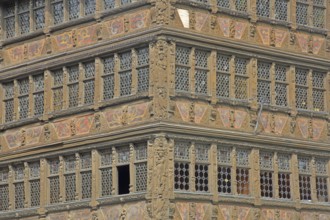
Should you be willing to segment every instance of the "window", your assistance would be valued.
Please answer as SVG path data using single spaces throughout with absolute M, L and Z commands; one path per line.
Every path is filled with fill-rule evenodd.
M 300 196 L 300 200 L 304 200 L 311 201 L 311 176 L 310 159 L 306 157 L 298 157 L 299 178 L 299 184 Z
M 131 95 L 132 91 L 131 92 L 132 86 L 132 57 L 131 52 L 124 52 L 126 53 L 119 54 L 120 66 L 120 71 L 119 75 L 120 81 L 120 96 L 126 96 Z
M 210 146 L 206 144 L 196 144 L 195 147 L 196 156 L 195 173 L 195 190 L 198 192 L 209 192 L 209 180 L 208 178 L 209 174 L 208 169 L 209 171 L 209 150 Z
M 29 114 L 29 93 L 30 89 L 29 82 L 29 78 L 23 78 L 25 79 L 18 80 L 19 96 L 18 95 L 19 107 L 19 119 L 23 119 L 28 118 Z
M 51 5 L 53 20 L 53 24 L 55 25 L 63 23 L 64 19 L 64 9 L 63 0 L 53 0 L 51 1 Z
M 68 108 L 77 107 L 79 104 L 79 67 L 80 66 L 76 65 L 67 68 L 68 76 L 68 104 L 69 102 Z
M 259 158 L 260 168 L 260 185 L 261 197 L 268 198 L 272 198 L 273 196 L 273 153 L 267 152 L 260 152 Z
M 14 120 L 14 83 L 12 82 L 7 83 L 3 84 L 4 96 L 5 118 L 5 122 L 10 122 Z
M 65 187 L 65 201 L 74 201 L 76 198 L 76 183 L 75 164 L 75 156 L 73 155 L 71 156 L 69 156 L 65 157 L 64 161 L 65 161 L 64 173 Z
M 188 142 L 177 142 L 175 143 L 174 154 L 174 160 L 175 158 L 174 167 L 174 188 L 175 190 L 188 191 L 190 186 L 189 185 L 189 161 L 190 155 L 189 150 L 190 146 Z
M 242 195 L 249 195 L 250 192 L 249 187 L 249 151 L 247 150 L 241 149 L 237 149 L 237 153 L 236 162 L 237 163 L 236 174 L 237 190 L 237 194 Z
M 270 17 L 270 0 L 257 0 L 257 15 L 259 16 L 266 17 Z
M 110 56 L 112 57 L 104 58 L 103 61 L 103 99 L 106 100 L 112 99 L 114 96 L 115 79 L 114 74 L 115 76 L 115 61 L 114 56 Z
M 207 95 L 208 93 L 208 62 L 209 52 L 199 50 L 195 50 L 195 93 L 198 94 L 203 94 Z
M 307 25 L 308 23 L 308 5 L 307 0 L 298 0 L 296 4 L 296 20 L 297 24 L 303 25 Z
M 7 4 L 4 6 L 4 23 L 6 35 L 6 38 L 10 38 L 15 36 L 15 4 L 16 3 L 12 2 Z
M 80 0 L 68 0 L 68 8 L 69 20 L 73 20 L 79 18 L 80 16 Z
M 19 32 L 21 35 L 26 34 L 30 32 L 30 22 L 29 1 L 25 0 L 26 1 L 18 1 L 18 24 Z
M 38 207 L 40 204 L 40 163 L 38 162 L 34 162 L 29 164 L 29 171 L 30 197 L 30 206 L 33 207 Z
M 275 19 L 278 20 L 287 21 L 288 13 L 288 0 L 275 0 Z
M 49 178 L 48 176 L 49 182 L 49 203 L 51 204 L 55 204 L 60 202 L 60 186 L 59 173 L 60 163 L 59 159 L 51 159 L 53 160 L 49 160 Z
M 257 94 L 258 102 L 261 103 L 266 104 L 270 104 L 271 102 L 271 77 L 270 73 L 271 67 L 271 63 L 259 62 L 258 61 L 257 70 L 257 74 L 258 78 L 257 85 Z
M 307 101 L 308 95 L 307 97 L 308 87 L 308 83 L 307 85 L 308 79 L 307 81 L 308 75 L 308 71 L 309 70 L 305 69 L 296 68 L 295 74 L 296 92 L 296 107 L 299 109 L 307 109 Z
M 131 148 L 125 146 L 118 148 L 117 149 L 118 159 L 117 163 L 118 183 L 118 193 L 119 195 L 123 194 L 127 194 L 130 193 L 130 149 Z
M 85 16 L 94 14 L 96 9 L 96 4 L 95 0 L 84 0 L 84 7 L 85 11 L 84 12 Z
M 280 199 L 291 199 L 291 195 L 290 178 L 290 156 L 285 154 L 278 154 L 278 179 L 279 195 L 278 195 Z
M 137 71 L 138 77 L 137 75 L 138 81 L 138 93 L 143 92 L 147 92 L 149 88 L 149 48 L 145 47 L 147 48 L 143 48 L 137 49 Z
M 104 8 L 105 10 L 110 9 L 111 9 L 115 8 L 116 0 L 104 0 Z
M 282 65 L 276 64 L 275 67 L 275 104 L 279 106 L 287 106 L 288 103 L 287 98 L 287 85 L 288 87 L 287 78 L 287 67 Z
M 136 188 L 136 192 L 142 192 L 147 190 L 147 170 L 148 172 L 147 163 L 148 156 L 147 151 L 147 143 L 143 143 L 141 144 L 137 144 L 135 147 L 135 178 Z
M 247 12 L 247 7 L 248 9 L 247 4 L 248 6 L 247 1 L 248 0 L 237 0 L 233 1 L 235 2 L 235 8 L 237 11 L 246 12 Z
M 325 90 L 324 83 L 326 74 L 320 72 L 314 71 L 313 70 L 312 77 L 312 82 L 313 90 L 312 88 L 313 106 L 313 110 L 316 111 L 324 111 L 324 96 Z
M 81 185 L 81 189 L 82 199 L 87 199 L 91 198 L 92 194 L 92 162 L 91 153 L 82 153 L 80 156 L 80 165 Z
M 316 161 L 316 188 L 317 198 L 319 202 L 328 202 L 329 200 L 328 193 L 327 172 L 328 160 L 319 158 L 317 158 Z
M 230 1 L 228 0 L 217 0 L 217 6 L 219 7 L 226 8 L 230 8 Z
M 235 57 L 235 98 L 237 99 L 246 100 L 248 97 L 248 85 L 247 66 L 247 59 Z
M 33 11 L 34 27 L 36 30 L 43 29 L 45 24 L 45 0 L 33 0 Z
M 100 169 L 101 175 L 101 196 L 108 196 L 112 195 L 112 190 L 113 186 L 112 181 L 113 177 L 112 166 L 112 159 L 113 161 L 112 154 L 112 150 L 110 149 L 106 150 L 104 150 L 100 152 L 101 158 L 101 165 Z
M 313 17 L 312 15 L 313 21 L 313 26 L 319 28 L 325 28 L 325 13 L 326 9 L 324 0 L 313 0 Z
M 33 104 L 34 110 L 34 115 L 37 116 L 42 115 L 44 112 L 44 75 L 42 74 L 34 76 L 33 77 L 33 98 L 34 106 Z
M 52 88 L 53 98 L 53 111 L 58 111 L 63 109 L 63 92 L 64 76 L 63 71 L 62 69 L 58 69 L 60 70 L 53 71 L 53 84 Z
M 325 26 L 325 13 L 326 9 L 324 0 L 313 0 L 311 3 L 313 4 L 310 4 L 310 2 L 306 0 L 298 0 L 296 4 L 296 20 L 297 24 L 302 25 L 308 26 L 312 26 L 316 28 L 324 28 Z M 308 19 L 310 17 L 312 17 L 311 24 Z
M 257 15 L 261 17 L 265 17 L 283 21 L 287 21 L 288 7 L 288 0 L 257 0 Z M 274 7 L 271 6 L 274 5 Z M 274 10 L 271 9 L 274 8 Z
M 14 167 L 13 166 L 14 172 L 14 195 L 15 203 L 14 201 L 15 209 L 20 209 L 24 208 L 25 199 L 24 180 L 24 166 L 22 165 L 18 165 Z
M 229 97 L 230 77 L 230 56 L 224 55 L 222 55 L 218 53 L 217 55 L 216 70 L 217 71 L 216 76 L 216 93 L 217 97 Z
M 217 160 L 218 164 L 217 171 L 217 177 L 218 193 L 221 193 L 228 194 L 232 193 L 232 174 L 231 169 L 232 171 L 231 162 L 231 148 L 227 147 L 219 147 L 218 145 L 217 152 Z
M 94 96 L 95 82 L 94 84 L 95 76 L 95 63 L 93 60 L 92 62 L 88 62 L 83 64 L 84 72 L 84 104 L 90 104 L 94 103 Z
M 7 168 L 0 168 L 0 204 L 0 211 L 10 210 L 9 209 L 9 189 L 8 180 L 9 172 Z
M 189 80 L 189 76 L 190 66 L 189 67 L 190 61 L 189 62 L 190 58 L 191 49 L 186 47 L 176 47 L 176 58 L 175 77 L 175 87 L 176 91 L 183 92 L 188 92 L 190 88 Z

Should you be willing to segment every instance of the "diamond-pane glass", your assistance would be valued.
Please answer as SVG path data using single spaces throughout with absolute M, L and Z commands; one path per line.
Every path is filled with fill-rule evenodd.
M 235 58 L 235 74 L 242 75 L 247 75 L 247 60 L 242 58 Z
M 297 24 L 303 25 L 307 25 L 308 15 L 308 5 L 303 3 L 298 3 L 297 1 L 296 8 L 296 20 Z
M 50 198 L 50 204 L 59 203 L 60 195 L 60 188 L 59 177 L 51 177 L 50 179 L 49 177 L 49 182 Z
M 115 7 L 115 0 L 104 0 L 104 8 L 105 10 L 110 9 L 116 8 Z
M 208 92 L 208 82 L 207 84 L 208 78 L 208 72 L 204 70 L 196 70 L 195 75 L 195 92 L 199 94 L 207 94 Z
M 34 103 L 34 114 L 35 116 L 42 115 L 44 112 L 44 94 L 42 91 L 41 93 L 37 93 L 33 95 Z
M 238 166 L 249 166 L 249 151 L 247 150 L 242 149 L 238 149 L 236 153 L 237 154 L 236 161 Z
M 270 63 L 266 63 L 260 62 L 259 64 L 258 62 L 257 74 L 259 79 L 270 80 L 270 73 L 271 65 Z
M 327 175 L 327 171 L 328 161 L 325 159 L 316 159 L 316 173 L 319 174 L 323 175 Z
M 95 85 L 94 80 L 88 80 L 90 81 L 85 81 L 84 84 L 84 103 L 87 104 L 92 104 L 94 101 L 94 93 Z
M 114 75 L 112 74 L 113 75 L 108 75 L 103 77 L 103 86 L 104 84 L 103 96 L 104 100 L 108 100 L 113 98 L 114 96 Z
M 15 180 L 23 180 L 24 178 L 24 167 L 23 165 L 19 165 L 17 166 L 16 166 L 14 170 L 15 176 Z
M 285 84 L 279 83 L 275 83 L 275 97 L 276 105 L 281 106 L 287 106 L 287 85 Z
M 176 91 L 189 91 L 189 68 L 187 67 L 183 67 L 177 66 L 175 70 L 175 87 Z
M 63 104 L 63 89 L 61 88 L 57 88 L 59 89 L 53 89 L 53 107 L 54 111 L 57 111 L 62 110 Z
M 185 190 L 185 191 L 189 190 L 189 163 L 175 162 L 174 167 L 174 189 L 177 190 Z
M 296 107 L 299 109 L 307 109 L 307 88 L 305 87 L 300 87 L 296 86 L 296 95 L 295 93 L 296 99 Z
M 236 175 L 237 189 L 237 193 L 240 195 L 248 195 L 249 193 L 249 170 L 244 168 L 237 168 L 236 171 Z
M 324 28 L 325 24 L 325 9 L 323 8 L 317 7 L 313 7 L 313 26 L 319 28 Z
M 209 145 L 205 144 L 197 144 L 195 145 L 196 159 L 197 161 L 201 161 L 208 162 L 209 158 L 208 152 L 210 147 Z
M 0 211 L 10 210 L 9 209 L 9 186 L 7 185 L 0 185 Z
M 270 0 L 257 0 L 257 15 L 260 16 L 265 17 L 269 17 L 270 15 Z
M 327 177 L 316 177 L 316 184 L 317 198 L 319 202 L 327 202 L 329 201 L 328 196 Z
M 258 101 L 259 103 L 270 104 L 270 81 L 266 81 L 258 80 L 257 91 L 257 95 Z
M 79 67 L 77 66 L 73 66 L 68 68 L 69 81 L 70 83 L 78 81 L 79 77 Z
M 187 65 L 189 65 L 189 58 L 191 51 L 191 49 L 190 48 L 182 47 L 177 47 L 176 50 L 176 64 Z
M 209 53 L 205 51 L 196 50 L 195 53 L 195 63 L 196 61 L 195 66 L 198 67 L 203 68 L 207 68 L 208 66 L 208 61 Z
M 145 67 L 143 68 L 139 68 L 138 71 L 138 92 L 147 92 L 149 88 L 149 67 Z
M 247 99 L 247 79 L 246 77 L 242 77 L 237 75 L 235 77 L 235 98 L 238 99 Z
M 316 111 L 324 111 L 324 90 L 313 89 L 313 109 Z
M 311 181 L 310 176 L 299 175 L 299 184 L 300 196 L 300 200 L 311 200 Z
M 12 83 L 8 83 L 4 84 L 3 85 L 5 96 L 6 99 L 11 98 L 15 97 L 14 96 L 14 83 L 10 82 Z
M 30 181 L 30 195 L 31 207 L 36 207 L 40 205 L 40 180 L 32 180 L 34 181 Z
M 279 198 L 284 199 L 291 199 L 291 195 L 290 178 L 290 174 L 286 173 L 278 173 L 278 180 L 279 194 Z
M 307 86 L 307 82 L 308 70 L 306 69 L 302 69 L 296 68 L 295 75 L 295 82 L 298 86 L 299 85 Z
M 14 120 L 14 100 L 12 99 L 13 100 L 9 100 L 5 101 L 5 122 L 10 122 Z
M 235 0 L 235 7 L 237 11 L 246 12 L 247 10 L 247 0 Z
M 132 2 L 132 0 L 120 0 L 121 5 L 123 5 L 128 4 Z
M 34 92 L 43 91 L 44 89 L 44 78 L 43 74 L 39 75 L 33 77 L 34 87 Z
M 20 209 L 24 208 L 25 197 L 24 184 L 23 182 L 19 182 L 21 183 L 16 183 L 14 184 L 15 196 L 15 209 Z
M 65 158 L 65 172 L 74 172 L 75 170 L 76 159 L 75 156 L 69 156 Z
M 101 166 L 108 166 L 112 164 L 112 150 L 105 150 L 101 151 Z
M 326 1 L 322 0 L 313 0 L 313 4 L 316 5 L 320 6 L 324 6 L 324 2 Z
M 132 57 L 131 52 L 125 52 L 127 53 L 123 53 L 119 55 L 120 65 L 120 70 L 127 70 L 132 68 Z
M 80 157 L 81 162 L 80 163 L 81 169 L 91 169 L 92 167 L 92 161 L 91 154 L 89 153 L 83 153 L 85 154 L 81 154 Z
M 229 85 L 230 75 L 227 74 L 217 73 L 216 78 L 216 95 L 219 97 L 229 97 Z
M 277 81 L 286 82 L 286 80 L 287 76 L 286 78 L 287 67 L 282 65 L 275 65 L 275 80 Z
M 275 0 L 275 19 L 285 21 L 287 21 L 288 2 L 287 0 Z
M 230 65 L 230 56 L 227 56 L 218 54 L 217 57 L 217 62 L 216 67 L 218 72 L 224 72 L 229 73 Z
M 68 0 L 68 5 L 69 19 L 71 20 L 79 18 L 80 0 Z
M 79 86 L 78 84 L 73 84 L 68 86 L 69 92 L 69 108 L 78 106 Z
M 299 157 L 298 160 L 298 164 L 299 172 L 302 173 L 309 173 L 311 172 L 310 163 L 310 159 L 306 157 Z
M 140 48 L 142 49 L 137 49 L 137 54 L 138 66 L 147 65 L 149 65 L 149 48 Z
M 24 96 L 19 98 L 19 117 L 20 119 L 24 119 L 28 117 L 29 107 L 29 96 Z
M 50 175 L 58 174 L 59 170 L 60 162 L 58 159 L 54 159 L 49 161 L 49 165 Z
M 40 163 L 38 162 L 33 162 L 35 163 L 31 163 L 29 164 L 30 170 L 30 178 L 39 178 L 40 176 Z
M 259 158 L 260 168 L 263 169 L 273 169 L 273 153 L 267 152 L 260 152 L 260 160 Z
M 120 96 L 124 96 L 131 95 L 132 76 L 132 72 L 131 71 L 127 71 L 127 72 L 120 73 Z
M 23 79 L 18 81 L 19 89 L 19 95 L 24 95 L 29 93 L 29 79 L 27 78 Z
M 108 168 L 106 169 L 102 169 L 101 172 L 101 182 L 102 196 L 107 196 L 111 195 L 112 191 L 112 168 Z
M 63 85 L 63 70 L 61 69 L 59 70 L 57 70 L 53 72 L 53 85 L 55 86 L 59 86 Z
M 282 171 L 290 171 L 290 156 L 285 154 L 278 154 L 278 169 Z
M 262 197 L 271 198 L 273 197 L 273 185 L 272 172 L 262 171 L 260 173 L 260 185 L 261 195 Z
M 218 178 L 217 182 L 218 186 L 218 193 L 231 193 L 231 169 L 230 167 L 226 167 L 218 166 L 217 172 L 218 170 L 217 178 Z
M 320 72 L 313 72 L 312 79 L 313 77 L 313 87 L 316 88 L 324 88 L 324 84 L 325 74 Z
M 147 160 L 148 155 L 147 154 L 147 145 L 145 144 L 139 144 L 135 146 L 135 150 L 136 160 Z
M 174 153 L 175 159 L 181 159 L 188 160 L 189 158 L 189 150 L 190 144 L 187 142 L 179 142 L 175 143 Z
M 54 25 L 59 24 L 61 24 L 64 20 L 64 12 L 63 1 L 62 1 L 52 4 L 52 8 L 53 18 Z
M 136 191 L 139 192 L 146 191 L 147 189 L 147 163 L 139 163 L 135 165 L 136 169 L 135 171 L 136 175 Z
M 82 199 L 86 199 L 91 198 L 92 192 L 92 173 L 90 170 L 89 172 L 85 172 L 81 173 L 81 181 Z
M 15 35 L 15 17 L 9 17 L 5 19 L 5 23 L 6 37 L 9 38 L 14 37 Z
M 95 0 L 85 0 L 85 6 L 84 4 L 85 10 L 85 15 L 90 15 L 95 13 L 96 8 L 96 4 Z
M 230 6 L 230 1 L 228 0 L 217 0 L 217 5 L 218 7 L 229 8 Z
M 26 34 L 30 32 L 30 21 L 29 12 L 25 13 L 23 13 L 18 15 L 19 29 L 20 34 Z
M 65 175 L 65 195 L 66 201 L 71 201 L 75 200 L 76 190 L 76 178 L 75 174 Z
M 231 148 L 229 147 L 218 147 L 217 152 L 217 159 L 218 163 L 223 164 L 231 164 Z
M 125 164 L 129 163 L 130 159 L 130 149 L 127 147 L 122 147 L 118 149 L 117 148 L 118 156 L 118 163 Z
M 3 183 L 8 181 L 8 174 L 9 176 L 8 171 L 7 169 L 1 169 L 0 172 L 0 183 Z
M 35 10 L 34 11 L 34 17 L 35 29 L 38 30 L 44 28 L 45 24 L 45 10 L 44 8 L 40 8 Z
M 209 177 L 208 170 L 208 165 L 204 164 L 196 164 L 195 167 L 195 187 L 196 191 L 203 192 L 208 192 L 209 190 L 209 189 L 208 182 L 209 184 L 208 175 Z

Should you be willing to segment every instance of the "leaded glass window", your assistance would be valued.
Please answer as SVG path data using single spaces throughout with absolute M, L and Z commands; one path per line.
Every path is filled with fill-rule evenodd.
M 226 8 L 230 8 L 230 0 L 217 0 L 217 6 L 219 7 Z
M 84 68 L 84 74 L 85 72 L 84 81 L 84 104 L 91 104 L 94 102 L 94 98 L 95 82 L 94 83 L 95 77 L 95 62 L 89 62 L 83 64 Z
M 189 64 L 191 49 L 186 47 L 178 47 L 180 46 L 176 47 L 176 59 L 175 78 L 175 87 L 176 91 L 187 92 L 188 92 L 190 88 L 189 79 L 189 74 L 190 68 Z
M 4 168 L 0 168 L 0 204 L 0 211 L 4 211 L 9 209 L 9 193 L 8 176 L 9 174 L 8 169 Z
M 200 94 L 208 94 L 208 62 L 209 52 L 205 51 L 197 50 L 195 50 L 195 93 Z
M 209 183 L 208 175 L 209 177 L 208 169 L 209 163 L 208 165 L 209 157 L 209 150 L 210 146 L 206 144 L 196 144 L 195 147 L 196 156 L 195 173 L 195 187 L 196 191 L 208 192 L 209 190 L 209 186 L 208 181 Z
M 111 149 L 109 150 L 104 150 L 100 152 L 101 158 L 101 166 L 100 170 L 101 174 L 101 195 L 104 196 L 108 196 L 112 194 L 112 166 L 111 168 L 112 162 L 112 151 Z
M 303 25 L 307 25 L 308 23 L 308 4 L 302 1 L 297 1 L 296 6 L 296 20 L 297 24 Z
M 328 175 L 327 171 L 328 161 L 327 159 L 316 158 L 318 159 L 315 159 L 316 169 L 316 188 L 317 198 L 319 202 L 327 202 L 329 201 L 328 192 L 328 184 L 327 179 Z
M 325 76 L 326 74 L 319 72 L 313 71 L 312 78 L 312 82 L 313 90 L 312 88 L 313 106 L 313 110 L 318 111 L 324 111 L 324 96 L 325 90 L 324 86 Z
M 124 96 L 131 95 L 132 79 L 132 57 L 131 52 L 126 52 L 119 55 L 120 65 L 120 71 L 119 75 L 120 81 L 120 96 Z
M 174 188 L 175 190 L 179 190 L 188 191 L 189 189 L 189 150 L 190 146 L 189 142 L 176 142 L 174 148 L 174 160 L 175 158 L 174 167 Z
M 236 173 L 237 193 L 240 195 L 248 195 L 249 193 L 249 150 L 241 149 L 237 149 L 236 152 L 236 162 L 237 164 Z
M 10 2 L 4 6 L 4 23 L 6 35 L 6 38 L 10 38 L 15 36 L 15 4 L 14 2 Z
M 112 99 L 114 96 L 114 91 L 115 81 L 114 77 L 115 71 L 115 61 L 113 56 L 106 58 L 103 59 L 103 99 L 106 100 Z
M 325 28 L 325 15 L 326 9 L 325 4 L 323 0 L 313 0 L 313 17 L 312 15 L 313 21 L 313 26 L 319 28 Z
M 96 4 L 95 0 L 84 0 L 84 5 L 85 13 L 86 17 L 88 15 L 94 14 L 96 9 Z
M 30 32 L 30 18 L 29 5 L 29 1 L 18 1 L 18 19 L 19 33 L 22 34 L 26 34 Z
M 271 102 L 271 94 L 270 89 L 271 89 L 270 85 L 271 85 L 270 71 L 271 67 L 271 63 L 259 62 L 258 61 L 257 72 L 258 77 L 257 86 L 257 94 L 258 102 L 261 103 L 266 104 L 270 104 Z
M 248 95 L 248 87 L 247 64 L 247 59 L 235 57 L 235 98 L 244 100 L 247 99 Z
M 117 148 L 118 158 L 118 163 L 121 164 L 128 164 L 130 160 L 130 151 L 129 147 L 119 147 L 121 148 Z
M 69 103 L 68 108 L 77 107 L 79 103 L 79 67 L 77 64 L 76 66 L 72 66 L 67 68 L 68 74 L 68 96 L 69 100 L 68 101 Z
M 285 66 L 276 64 L 275 67 L 275 101 L 276 105 L 283 106 L 287 106 L 288 103 L 287 98 L 287 76 L 286 78 L 287 71 L 287 67 Z
M 138 163 L 135 165 L 136 185 L 136 191 L 139 192 L 146 191 L 147 189 L 147 170 L 148 172 L 147 166 L 147 162 L 142 162 L 144 163 Z
M 266 17 L 270 17 L 270 0 L 257 0 L 257 15 L 259 16 Z
M 18 101 L 19 99 L 19 117 L 20 119 L 24 119 L 28 117 L 29 109 L 29 89 L 30 91 L 29 84 L 29 78 L 23 78 L 25 79 L 18 80 L 19 94 Z
M 310 158 L 306 157 L 298 157 L 298 161 L 299 177 L 299 181 L 300 199 L 302 200 L 306 200 L 310 201 L 311 199 L 311 175 L 310 177 L 311 171 L 310 162 Z
M 232 174 L 231 169 L 232 169 L 231 164 L 231 148 L 229 147 L 218 146 L 217 151 L 217 160 L 218 164 L 217 171 L 217 177 L 218 193 L 227 193 L 227 194 L 232 192 L 231 183 Z
M 72 155 L 65 158 L 65 172 L 74 172 L 75 170 L 76 159 L 74 155 Z
M 37 31 L 39 29 L 43 29 L 45 24 L 45 0 L 33 0 L 33 4 L 34 22 L 34 27 Z
M 53 84 L 52 88 L 53 98 L 53 111 L 57 111 L 62 110 L 63 106 L 63 92 L 64 76 L 63 71 L 62 69 L 58 69 L 60 70 L 53 71 Z
M 14 120 L 14 83 L 12 82 L 7 83 L 3 84 L 4 99 L 5 117 L 5 122 L 10 122 Z
M 307 97 L 308 85 L 307 83 L 308 71 L 309 70 L 305 69 L 296 68 L 295 74 L 296 92 L 295 94 L 296 98 L 296 107 L 299 109 L 307 109 Z
M 81 187 L 82 199 L 87 199 L 91 198 L 92 192 L 92 161 L 91 154 L 89 153 L 84 153 L 80 155 L 81 176 Z
M 262 197 L 271 198 L 273 197 L 273 153 L 267 152 L 260 152 L 259 162 L 260 164 L 260 187 L 261 195 Z
M 52 0 L 51 5 L 53 20 L 54 25 L 60 24 L 63 23 L 64 19 L 64 9 L 63 0 Z
M 49 160 L 49 172 L 50 176 L 49 177 L 49 203 L 52 204 L 59 203 L 60 201 L 60 188 L 59 173 L 60 163 L 59 159 L 51 159 L 53 160 Z
M 132 2 L 132 0 L 120 0 L 121 5 L 123 5 L 128 4 Z
M 104 0 L 104 8 L 105 10 L 110 9 L 116 8 L 115 7 L 115 0 Z
M 33 100 L 34 104 L 33 106 L 34 110 L 34 114 L 35 116 L 42 115 L 44 112 L 44 75 L 42 74 L 34 76 L 33 77 Z
M 15 203 L 15 209 L 20 209 L 24 208 L 25 193 L 24 186 L 24 182 L 18 182 L 14 184 L 14 188 L 15 194 L 14 193 Z
M 30 173 L 29 174 L 30 180 L 29 178 L 30 190 L 30 206 L 32 207 L 36 207 L 40 205 L 40 167 L 40 163 L 38 162 L 34 162 L 29 164 Z
M 73 20 L 79 18 L 80 8 L 80 0 L 68 0 L 68 8 L 69 20 Z
M 216 68 L 217 73 L 216 74 L 216 93 L 217 97 L 229 97 L 230 76 L 230 56 L 224 55 L 222 55 L 218 53 L 217 55 Z
M 287 21 L 288 7 L 288 0 L 275 0 L 275 19 L 285 21 Z
M 146 47 L 146 48 L 137 49 L 137 62 L 138 68 L 137 66 L 138 82 L 138 92 L 147 92 L 149 88 L 149 48 Z
M 65 164 L 64 168 L 65 172 L 64 178 L 65 180 L 65 201 L 72 201 L 76 199 L 76 176 L 75 172 L 76 164 L 76 159 L 74 155 L 72 155 L 64 158 Z
M 237 11 L 246 12 L 247 12 L 247 7 L 248 3 L 247 5 L 247 0 L 235 0 L 235 8 Z

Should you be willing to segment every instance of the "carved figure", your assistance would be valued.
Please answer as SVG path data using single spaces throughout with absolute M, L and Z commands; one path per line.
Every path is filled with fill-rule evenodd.
M 290 45 L 294 45 L 295 43 L 295 41 L 296 37 L 294 32 L 292 31 L 290 31 Z
M 49 141 L 51 138 L 51 133 L 49 125 L 45 125 L 44 128 L 44 137 L 45 141 Z
M 250 29 L 250 37 L 254 38 L 255 37 L 256 29 L 256 25 L 255 24 L 251 24 Z
M 20 135 L 21 142 L 21 146 L 25 146 L 26 144 L 26 133 L 25 129 L 22 129 L 21 132 L 21 137 Z
M 101 123 L 100 116 L 101 118 L 100 114 L 95 114 L 94 119 L 94 126 L 96 131 L 100 131 L 101 127 Z
M 275 30 L 274 28 L 271 29 L 270 38 L 270 46 L 271 46 L 275 47 L 276 43 Z
M 314 37 L 310 36 L 308 42 L 308 53 L 313 53 L 313 38 Z
M 76 126 L 74 118 L 73 120 L 71 120 L 70 124 L 71 136 L 72 136 L 76 135 Z
M 236 23 L 233 19 L 230 24 L 229 30 L 230 32 L 230 36 L 229 34 L 230 38 L 234 38 L 235 36 L 235 31 L 236 33 L 235 27 Z
M 195 120 L 195 106 L 194 102 L 191 102 L 189 109 L 189 120 L 190 122 L 194 122 Z
M 290 131 L 292 135 L 295 131 L 296 125 L 296 117 L 292 117 L 290 124 Z

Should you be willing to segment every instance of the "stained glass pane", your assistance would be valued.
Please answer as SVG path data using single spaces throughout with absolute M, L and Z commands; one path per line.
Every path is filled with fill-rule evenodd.
M 5 101 L 5 122 L 10 122 L 14 120 L 14 100 L 12 99 L 13 100 L 9 100 Z
M 311 172 L 310 167 L 310 159 L 306 157 L 299 157 L 298 160 L 298 164 L 299 172 L 302 173 L 309 173 Z
M 248 195 L 249 193 L 249 170 L 244 168 L 237 168 L 236 171 L 236 175 L 237 189 L 237 193 L 240 195 Z
M 290 171 L 290 156 L 288 155 L 282 154 L 278 154 L 278 166 L 279 170 L 284 171 Z
M 128 4 L 132 2 L 132 0 L 120 0 L 122 6 L 123 5 Z
M 59 89 L 53 89 L 53 107 L 54 111 L 57 111 L 62 110 L 63 104 L 63 89 L 61 88 L 57 88 Z
M 328 197 L 328 193 L 327 178 L 325 177 L 316 177 L 316 184 L 317 198 L 319 202 L 327 202 L 329 201 Z
M 189 69 L 188 67 L 184 67 L 176 66 L 175 75 L 175 87 L 176 91 L 189 91 Z
M 92 104 L 94 101 L 94 93 L 95 85 L 94 80 L 88 80 L 90 81 L 85 81 L 84 84 L 84 103 L 87 104 Z
M 327 171 L 328 161 L 325 159 L 316 159 L 316 173 L 319 174 L 323 175 L 327 175 Z
M 15 180 L 23 180 L 24 178 L 24 167 L 23 165 L 19 165 L 14 168 L 15 176 Z
M 140 48 L 142 49 L 137 49 L 137 50 L 138 66 L 147 65 L 149 65 L 149 48 Z
M 229 85 L 230 75 L 227 74 L 217 73 L 216 78 L 216 93 L 217 97 L 229 97 Z
M 50 175 L 58 174 L 59 170 L 60 162 L 58 159 L 54 159 L 49 161 L 49 165 Z
M 217 5 L 218 7 L 229 8 L 230 6 L 230 1 L 228 0 L 217 0 Z
M 299 184 L 300 196 L 300 200 L 306 200 L 311 201 L 311 181 L 310 176 L 299 175 Z
M 284 199 L 291 199 L 291 195 L 290 178 L 290 174 L 286 173 L 279 173 L 278 176 L 279 195 L 279 198 Z
M 34 18 L 35 28 L 36 30 L 44 28 L 45 24 L 45 9 L 43 8 L 38 9 L 34 10 Z
M 207 94 L 208 92 L 208 71 L 202 70 L 196 70 L 195 75 L 195 92 L 199 94 Z

